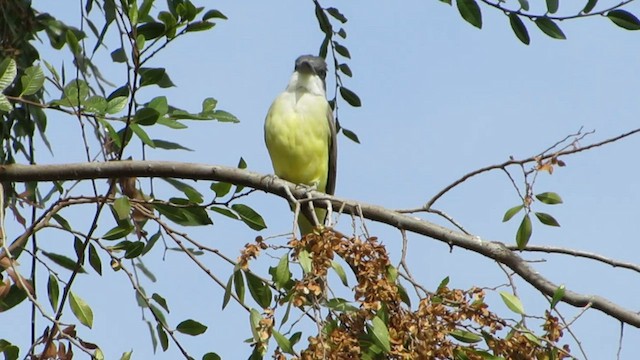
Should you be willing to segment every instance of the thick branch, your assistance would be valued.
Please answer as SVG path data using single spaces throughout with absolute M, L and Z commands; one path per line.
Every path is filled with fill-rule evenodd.
M 29 181 L 76 180 L 103 178 L 134 177 L 170 177 L 197 180 L 211 180 L 227 182 L 250 187 L 274 194 L 287 200 L 287 190 L 298 199 L 307 199 L 307 191 L 283 180 L 236 168 L 188 163 L 149 161 L 116 161 L 104 163 L 83 163 L 56 165 L 16 165 L 0 166 L 0 181 L 24 182 Z M 316 206 L 326 207 L 329 200 L 334 209 L 343 208 L 345 213 L 362 214 L 365 218 L 387 224 L 399 229 L 421 234 L 440 241 L 475 252 L 504 264 L 541 292 L 549 296 L 553 295 L 558 286 L 541 275 L 516 253 L 500 242 L 482 240 L 478 237 L 457 232 L 418 218 L 396 212 L 382 207 L 339 198 L 316 192 L 310 192 Z M 566 289 L 563 301 L 574 306 L 581 307 L 589 306 L 599 310 L 621 321 L 640 328 L 640 314 L 622 307 L 602 297 L 594 295 L 584 295 Z

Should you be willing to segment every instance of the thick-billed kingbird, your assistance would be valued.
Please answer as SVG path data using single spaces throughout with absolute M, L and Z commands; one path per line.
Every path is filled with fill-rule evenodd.
M 327 65 L 323 58 L 310 55 L 304 55 L 296 58 L 294 71 L 284 92 L 277 96 L 269 110 L 264 124 L 265 140 L 276 176 L 293 183 L 309 186 L 319 191 L 333 195 L 335 190 L 337 154 L 336 129 L 331 108 L 326 98 L 326 82 Z M 302 235 L 309 233 L 313 227 L 311 221 L 301 214 L 298 222 Z M 317 208 L 315 212 L 320 225 L 325 223 L 326 210 Z

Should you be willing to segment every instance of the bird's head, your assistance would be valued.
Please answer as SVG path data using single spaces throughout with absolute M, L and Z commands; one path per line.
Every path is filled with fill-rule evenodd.
M 289 89 L 295 91 L 303 90 L 318 95 L 324 95 L 326 88 L 325 80 L 327 72 L 327 65 L 324 59 L 321 57 L 310 55 L 303 55 L 296 58 L 294 72 L 289 83 Z

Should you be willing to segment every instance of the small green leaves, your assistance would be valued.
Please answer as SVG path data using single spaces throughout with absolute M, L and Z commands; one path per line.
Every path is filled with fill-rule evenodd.
M 289 339 L 288 339 L 283 335 L 279 332 L 274 329 L 273 331 L 272 329 L 273 336 L 281 350 L 285 353 L 287 353 L 292 355 L 296 355 L 291 343 Z
M 519 3 L 521 7 L 521 9 L 525 11 L 529 11 L 529 1 L 527 0 L 518 0 Z
M 482 336 L 465 330 L 457 329 L 452 331 L 448 334 L 450 335 L 457 340 L 466 343 L 476 343 L 483 340 Z
M 176 330 L 181 333 L 193 336 L 199 335 L 203 333 L 207 330 L 207 326 L 204 325 L 192 319 L 189 319 L 184 321 L 177 325 Z
M 265 229 L 267 227 L 265 223 L 263 218 L 256 212 L 248 206 L 243 204 L 232 204 L 231 209 L 237 213 L 242 221 L 248 226 L 252 229 L 258 231 Z
M 93 313 L 91 309 L 87 303 L 71 291 L 69 293 L 69 302 L 71 309 L 73 313 L 80 322 L 82 324 L 90 328 L 92 327 L 93 321 Z
M 335 261 L 331 261 L 331 266 L 338 276 L 343 284 L 343 285 L 349 287 L 348 282 L 346 274 L 343 267 L 338 263 Z
M 50 274 L 49 277 L 47 287 L 48 298 L 51 305 L 54 310 L 57 310 L 59 297 L 59 286 L 57 281 L 54 275 Z
M 32 95 L 39 91 L 43 87 L 45 78 L 42 69 L 38 66 L 31 66 L 25 70 L 24 74 L 21 78 L 22 92 L 21 90 L 20 96 L 28 95 Z
M 586 14 L 591 12 L 596 5 L 598 1 L 599 0 L 588 0 L 588 1 L 583 10 L 584 13 Z
M 511 13 L 508 15 L 511 27 L 517 38 L 524 44 L 529 45 L 530 43 L 530 38 L 527 30 L 524 24 L 520 18 L 516 13 Z
M 229 19 L 223 13 L 218 10 L 214 9 L 208 11 L 203 15 L 202 20 L 208 20 L 214 18 L 225 19 L 223 20 Z
M 268 308 L 271 303 L 272 294 L 270 289 L 268 285 L 254 274 L 250 272 L 245 272 L 245 276 L 246 278 L 249 291 L 253 299 L 263 308 Z
M 360 107 L 361 105 L 361 101 L 359 97 L 352 91 L 342 86 L 340 88 L 340 94 L 343 99 L 352 106 L 355 107 Z
M 630 13 L 624 10 L 619 9 L 608 12 L 606 16 L 613 22 L 618 26 L 628 30 L 640 30 L 640 21 L 637 17 Z
M 562 200 L 561 198 L 557 193 L 553 192 L 545 192 L 535 195 L 535 196 L 538 200 L 545 204 L 550 205 L 560 204 L 564 202 Z
M 280 259 L 278 264 L 275 269 L 275 270 L 272 274 L 272 279 L 278 289 L 283 288 L 291 279 L 292 274 L 289 269 L 289 265 L 288 254 L 284 254 Z
M 478 5 L 475 0 L 456 0 L 456 4 L 460 14 L 465 21 L 478 28 L 482 28 L 482 19 L 480 7 Z
M 355 142 L 356 143 L 360 144 L 360 142 L 358 136 L 354 132 L 343 127 L 342 126 L 341 130 L 344 135 L 349 139 Z
M 194 206 L 188 200 L 172 198 L 171 202 L 179 206 L 189 206 L 187 207 L 177 207 L 159 203 L 154 205 L 155 209 L 174 223 L 185 226 L 194 226 L 211 225 L 213 223 L 207 214 L 204 208 L 198 206 Z
M 552 14 L 557 12 L 558 10 L 559 4 L 559 0 L 546 0 L 546 1 L 548 12 Z
M 523 219 L 517 231 L 516 238 L 516 244 L 520 250 L 524 249 L 529 241 L 532 233 L 532 225 L 531 220 L 529 214 L 526 214 Z
M 560 285 L 554 292 L 552 299 L 550 303 L 550 308 L 552 309 L 563 299 L 565 292 L 565 287 L 564 285 Z
M 550 37 L 556 39 L 566 39 L 566 37 L 562 31 L 555 22 L 548 18 L 544 17 L 540 17 L 535 20 L 536 25 L 538 26 L 540 30 Z
M 513 207 L 507 210 L 504 215 L 502 222 L 506 222 L 510 220 L 510 219 L 524 208 L 524 205 L 521 204 Z
M 503 291 L 499 293 L 503 301 L 508 308 L 515 313 L 520 315 L 524 315 L 525 313 L 523 306 L 520 300 L 514 295 L 510 293 Z
M 559 227 L 560 225 L 556 219 L 552 216 L 546 213 L 538 212 L 534 212 L 535 215 L 541 223 L 545 225 Z
M 17 74 L 17 67 L 16 63 L 13 59 L 9 58 L 5 58 L 0 64 L 0 93 L 12 84 Z
M 304 250 L 303 250 L 299 252 L 298 257 L 299 262 L 305 274 L 310 273 L 312 270 L 312 266 L 311 257 L 308 251 Z
M 68 270 L 72 271 L 76 270 L 77 262 L 63 255 L 42 251 L 43 254 L 55 263 L 60 266 Z M 78 273 L 87 273 L 82 266 L 79 266 Z
M 166 88 L 175 86 L 167 74 L 165 68 L 140 68 L 140 86 L 156 85 L 162 88 Z
M 389 332 L 387 327 L 384 321 L 380 316 L 377 316 L 372 319 L 371 333 L 373 337 L 374 342 L 383 349 L 387 353 L 391 351 L 390 344 Z
M 222 359 L 218 354 L 211 352 L 210 352 L 203 355 L 202 360 L 222 360 Z

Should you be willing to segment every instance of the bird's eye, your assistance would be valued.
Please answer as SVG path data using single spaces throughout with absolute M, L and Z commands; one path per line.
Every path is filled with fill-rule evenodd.
M 327 74 L 326 70 L 319 70 L 317 73 L 319 77 L 322 77 L 320 78 L 325 79 L 326 77 L 326 72 Z

